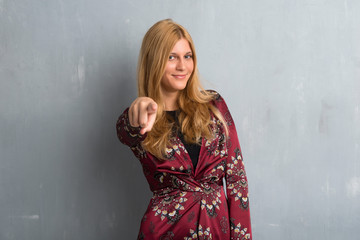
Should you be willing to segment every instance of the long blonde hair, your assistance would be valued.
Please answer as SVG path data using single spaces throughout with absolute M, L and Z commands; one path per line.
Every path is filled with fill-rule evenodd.
M 185 138 L 185 141 L 191 143 L 200 143 L 200 138 L 205 137 L 208 139 L 213 139 L 214 135 L 210 127 L 211 123 L 211 113 L 213 113 L 223 124 L 227 133 L 227 128 L 224 120 L 218 109 L 209 102 L 214 99 L 214 94 L 204 90 L 199 81 L 197 66 L 197 60 L 194 45 L 191 37 L 185 28 L 169 19 L 165 19 L 154 24 L 147 32 L 144 37 L 140 51 L 137 70 L 138 88 L 138 97 L 150 97 L 158 104 L 157 117 L 152 129 L 143 142 L 143 147 L 159 159 L 164 159 L 166 147 L 170 146 L 170 140 L 172 136 L 173 122 L 169 120 L 164 109 L 164 103 L 161 94 L 160 85 L 170 53 L 177 41 L 183 38 L 188 41 L 192 52 L 194 67 L 193 71 L 184 90 L 181 91 L 177 102 L 180 110 L 179 118 L 180 128 Z

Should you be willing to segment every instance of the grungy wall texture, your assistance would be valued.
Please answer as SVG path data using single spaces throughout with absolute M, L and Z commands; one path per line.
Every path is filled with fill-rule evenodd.
M 151 196 L 139 163 L 128 148 L 121 145 L 116 136 L 115 125 L 118 116 L 136 97 L 136 63 L 141 40 L 147 29 L 159 19 L 171 18 L 185 26 L 193 36 L 199 59 L 199 70 L 206 87 L 219 91 L 227 101 L 237 126 L 246 166 L 250 186 L 253 235 L 258 240 L 356 239 L 360 234 L 360 2 L 355 0 L 261 0 L 257 1 L 235 0 L 224 1 L 206 0 L 163 1 L 71 0 L 46 1 L 0 0 L 0 240 L 63 240 L 136 239 L 140 221 Z

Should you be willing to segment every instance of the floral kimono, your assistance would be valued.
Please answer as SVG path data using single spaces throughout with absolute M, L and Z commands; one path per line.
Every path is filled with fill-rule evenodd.
M 224 100 L 218 93 L 212 103 L 222 114 L 228 126 L 229 133 L 227 138 L 223 124 L 212 114 L 210 119 L 213 123 L 211 127 L 215 134 L 215 139 L 207 139 L 203 137 L 197 166 L 194 170 L 192 161 L 183 143 L 178 136 L 174 134 L 166 151 L 165 160 L 160 160 L 142 148 L 142 142 L 147 136 L 139 134 L 140 128 L 130 126 L 127 108 L 117 121 L 117 135 L 121 142 L 129 146 L 135 155 L 139 159 L 153 195 L 141 223 L 138 239 L 152 240 L 173 239 L 213 239 L 217 240 L 240 239 L 252 239 L 248 193 L 248 184 L 240 147 L 234 122 Z M 223 182 L 226 182 L 225 192 Z

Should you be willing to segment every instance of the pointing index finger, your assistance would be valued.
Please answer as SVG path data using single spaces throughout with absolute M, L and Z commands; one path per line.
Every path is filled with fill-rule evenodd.
M 155 113 L 157 109 L 157 104 L 154 102 L 153 102 L 149 104 L 147 108 L 147 111 L 150 113 Z

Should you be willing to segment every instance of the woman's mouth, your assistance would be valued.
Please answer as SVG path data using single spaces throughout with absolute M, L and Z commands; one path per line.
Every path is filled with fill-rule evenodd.
M 171 75 L 175 78 L 178 79 L 182 79 L 186 78 L 186 74 L 181 74 L 183 75 Z

